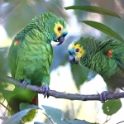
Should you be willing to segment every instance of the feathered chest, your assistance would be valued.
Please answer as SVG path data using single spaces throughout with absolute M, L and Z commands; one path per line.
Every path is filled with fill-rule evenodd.
M 18 49 L 17 54 L 17 60 L 16 67 L 21 66 L 21 68 L 23 68 L 24 75 L 31 77 L 36 77 L 45 75 L 49 75 L 50 73 L 50 67 L 52 63 L 53 57 L 53 50 L 51 45 L 49 44 L 44 45 L 42 44 L 32 44 L 28 45 L 30 44 L 27 44 L 23 45 Z
M 26 60 L 43 62 L 46 61 L 50 64 L 48 65 L 51 65 L 53 58 L 53 49 L 51 45 L 52 44 L 46 43 L 42 43 L 38 44 L 40 43 L 32 44 L 24 43 L 24 45 L 23 43 L 21 47 L 19 51 L 18 49 L 18 56 L 22 54 L 23 52 L 24 57 Z

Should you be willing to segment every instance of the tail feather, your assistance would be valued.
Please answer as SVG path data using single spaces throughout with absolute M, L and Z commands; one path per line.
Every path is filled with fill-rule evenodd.
M 19 101 L 20 103 L 16 104 L 16 101 L 15 104 L 11 104 L 11 105 L 9 105 L 9 109 L 11 112 L 10 112 L 9 111 L 7 112 L 7 116 L 9 116 L 9 117 L 12 116 L 13 114 L 15 114 L 21 110 L 19 108 L 20 103 L 24 102 L 24 101 Z M 34 119 L 37 113 L 37 110 L 35 109 L 30 111 L 31 111 L 25 116 L 22 119 L 23 122 L 26 123 L 26 122 L 31 122 Z M 35 96 L 34 99 L 32 100 L 32 102 L 29 103 L 30 104 L 38 105 L 38 95 Z M 13 99 L 15 101 L 15 99 Z M 17 100 L 17 99 L 16 99 Z

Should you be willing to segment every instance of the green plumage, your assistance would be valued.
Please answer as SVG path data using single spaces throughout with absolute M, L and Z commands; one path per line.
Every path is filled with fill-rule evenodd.
M 113 90 L 118 87 L 118 88 L 122 88 L 124 85 L 124 43 L 111 39 L 104 41 L 98 41 L 92 38 L 85 37 L 81 38 L 70 47 L 69 48 L 69 56 L 74 56 L 70 58 L 71 63 L 75 63 L 79 62 L 79 64 L 85 66 L 91 70 L 94 71 L 102 76 L 106 83 L 107 83 L 108 87 L 112 89 Z M 83 49 L 84 52 L 79 59 L 78 61 L 76 56 L 79 54 L 81 49 Z M 76 44 L 80 44 L 79 51 L 77 52 L 74 51 L 78 48 L 75 48 Z M 73 61 L 72 59 L 73 57 Z
M 42 14 L 35 17 L 22 31 L 17 34 L 13 40 L 12 44 L 10 48 L 8 57 L 10 70 L 11 70 L 12 77 L 19 80 L 19 81 L 23 81 L 24 80 L 33 85 L 42 86 L 43 82 L 49 85 L 50 81 L 50 67 L 52 63 L 53 57 L 53 50 L 51 44 L 51 40 L 55 41 L 62 36 L 64 37 L 67 33 L 67 30 L 65 30 L 67 27 L 66 22 L 61 18 L 59 18 L 53 14 L 48 12 L 44 13 L 42 13 Z M 25 90 L 24 92 L 22 88 L 21 91 L 17 93 L 12 97 L 10 99 L 8 102 L 10 106 L 14 111 L 15 114 L 19 109 L 19 103 L 24 102 L 31 103 L 34 97 L 38 95 L 36 93 L 29 90 L 23 89 Z M 56 24 L 58 23 L 63 27 L 61 31 L 59 36 L 58 35 L 57 33 L 59 24 L 57 28 Z M 18 87 L 15 87 L 14 91 L 18 91 Z

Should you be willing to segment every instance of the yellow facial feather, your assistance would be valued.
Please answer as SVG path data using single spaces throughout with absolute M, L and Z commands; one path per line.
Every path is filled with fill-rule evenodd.
M 80 60 L 80 58 L 84 55 L 85 51 L 83 47 L 81 46 L 79 45 L 81 44 L 76 44 L 74 47 L 76 54 L 76 59 L 79 60 Z M 76 49 L 79 49 L 77 53 L 76 50 Z
M 63 31 L 63 26 L 58 22 L 59 23 L 55 23 L 54 30 L 56 34 L 58 37 L 61 36 L 61 35 Z
M 85 49 L 83 48 L 84 47 L 79 44 L 71 43 L 68 48 L 70 50 L 74 50 L 76 60 L 78 60 L 79 61 L 82 56 L 83 58 L 84 52 L 85 54 Z M 77 51 L 77 49 L 78 49 L 78 50 Z

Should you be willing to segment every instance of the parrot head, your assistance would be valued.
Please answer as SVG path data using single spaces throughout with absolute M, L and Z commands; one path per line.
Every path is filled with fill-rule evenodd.
M 64 41 L 65 37 L 68 33 L 68 27 L 66 23 L 65 23 L 63 19 L 60 19 L 60 21 L 56 23 L 55 22 L 54 29 L 55 35 L 56 39 L 55 37 L 56 40 L 53 41 L 58 42 L 60 43 L 58 45 L 62 44 Z
M 54 14 L 49 12 L 45 12 L 43 15 L 43 13 L 41 14 L 42 22 L 44 21 L 44 23 L 42 23 L 44 28 L 44 30 L 43 28 L 45 34 L 50 41 L 54 41 L 59 43 L 58 45 L 62 44 L 64 42 L 65 38 L 65 37 L 68 33 L 68 28 L 67 24 L 63 18 L 60 18 L 55 15 Z
M 78 64 L 78 63 L 81 59 L 82 58 L 84 57 L 85 53 L 86 50 L 85 50 L 83 45 L 81 43 L 81 38 L 79 41 L 71 43 L 68 48 L 69 58 L 70 63 L 73 64 Z

